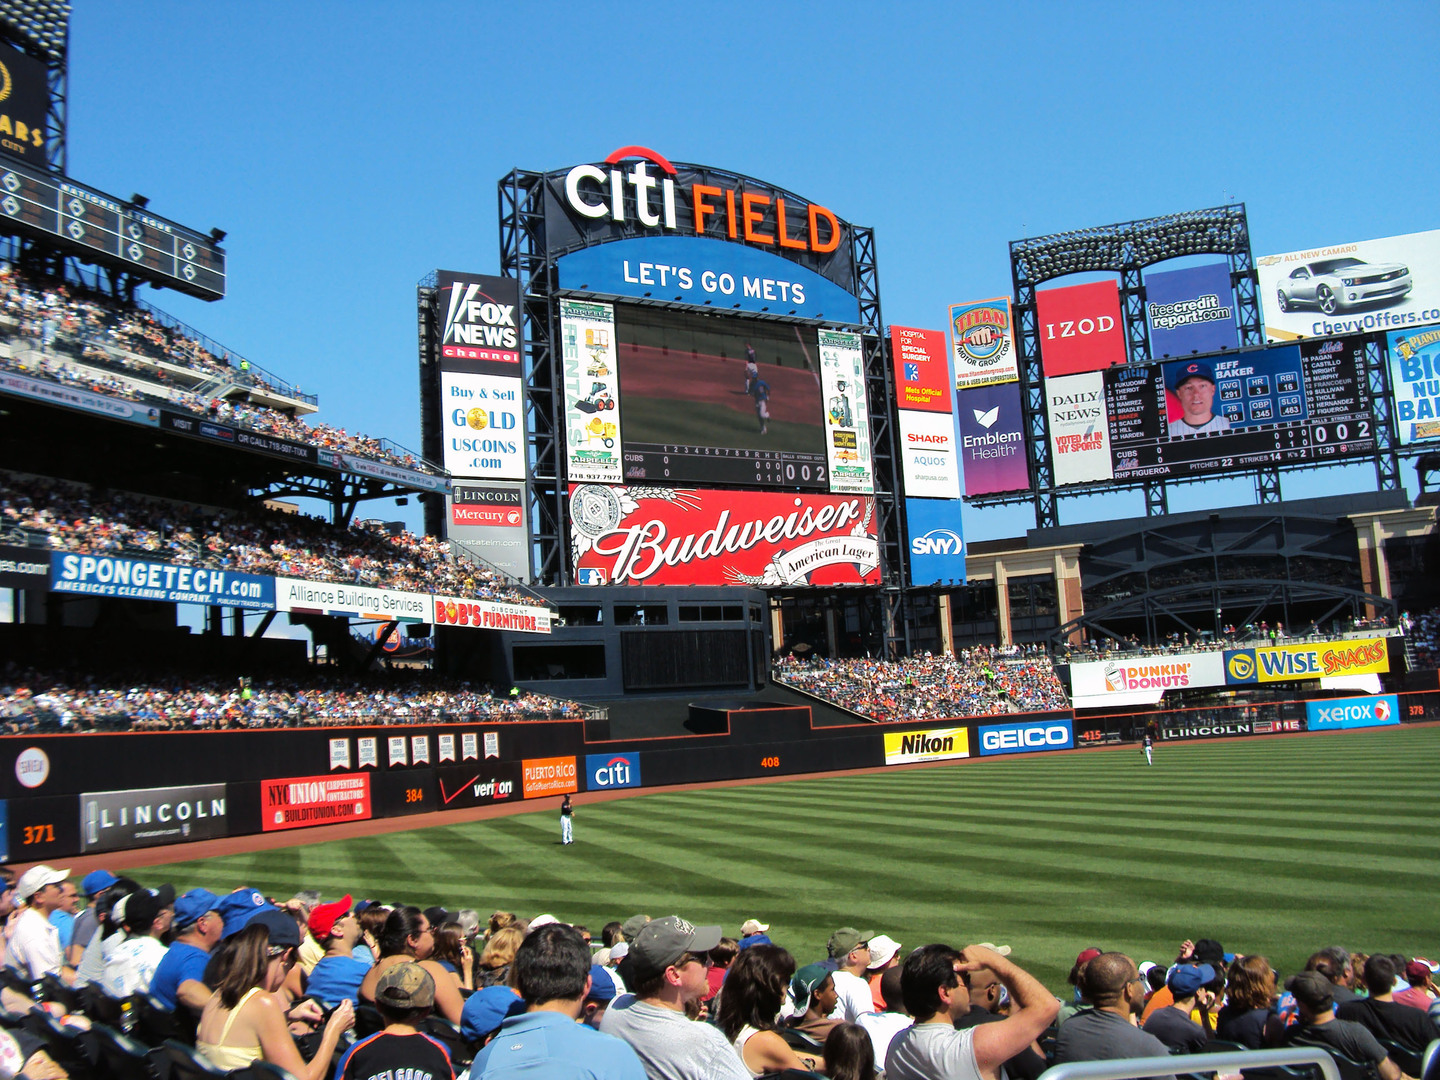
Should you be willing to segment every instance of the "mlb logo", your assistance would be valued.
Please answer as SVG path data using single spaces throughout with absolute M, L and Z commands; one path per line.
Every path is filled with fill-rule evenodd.
M 583 585 L 605 585 L 605 574 L 603 569 L 597 568 L 579 568 L 578 575 L 579 583 Z
M 904 364 L 904 375 L 905 381 L 919 381 L 920 377 L 919 364 L 917 363 L 908 362 Z

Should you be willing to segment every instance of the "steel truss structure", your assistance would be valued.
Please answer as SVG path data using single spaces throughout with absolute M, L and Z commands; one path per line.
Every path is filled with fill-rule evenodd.
M 498 202 L 501 276 L 518 278 L 521 283 L 526 432 L 529 472 L 526 489 L 536 580 L 539 585 L 574 585 L 569 555 L 568 500 L 564 434 L 564 394 L 557 342 L 559 331 L 558 260 L 584 244 L 553 248 L 547 242 L 545 224 L 546 174 L 516 169 L 498 182 Z M 895 439 L 892 423 L 893 377 L 883 330 L 873 230 L 850 224 L 868 399 L 885 407 L 871 409 L 872 453 L 883 587 L 882 596 L 886 644 L 902 630 L 901 608 L 906 567 Z M 765 318 L 748 312 L 743 318 Z M 738 186 L 747 178 L 733 176 Z

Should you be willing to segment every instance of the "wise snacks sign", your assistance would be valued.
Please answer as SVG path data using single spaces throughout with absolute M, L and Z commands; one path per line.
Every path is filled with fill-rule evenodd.
M 1225 652 L 1226 680 L 1229 684 L 1277 682 L 1355 675 L 1385 673 L 1389 671 L 1387 639 L 1382 637 L 1348 639 L 1330 642 L 1287 645 L 1230 651 Z
M 577 580 L 582 584 L 731 585 L 763 587 L 805 585 L 879 584 L 880 578 L 874 499 L 865 496 L 729 491 L 638 486 L 572 485 L 570 489 L 571 533 Z

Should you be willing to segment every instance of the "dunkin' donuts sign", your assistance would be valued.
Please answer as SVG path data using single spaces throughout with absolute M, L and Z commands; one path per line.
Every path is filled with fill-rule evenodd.
M 876 584 L 880 582 L 878 541 L 872 497 L 774 492 L 739 492 L 647 486 L 584 485 L 570 487 L 571 539 L 578 584 L 719 585 L 755 586 Z

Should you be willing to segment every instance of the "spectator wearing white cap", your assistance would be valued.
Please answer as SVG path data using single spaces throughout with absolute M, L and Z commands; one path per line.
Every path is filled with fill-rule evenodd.
M 746 920 L 741 927 L 741 937 L 737 944 L 739 950 L 744 950 L 752 945 L 773 943 L 768 935 L 769 925 L 752 918 Z
M 872 1003 L 876 1012 L 884 1012 L 885 1002 L 881 989 L 881 979 L 884 971 L 899 966 L 899 953 L 901 944 L 882 934 L 872 938 L 870 942 L 871 961 L 867 966 L 867 978 L 870 987 Z
M 16 896 L 27 904 L 14 923 L 6 951 L 6 964 L 31 980 L 38 980 L 47 974 L 59 976 L 68 984 L 74 984 L 74 969 L 65 965 L 58 928 L 49 922 L 50 913 L 60 905 L 62 894 L 59 884 L 67 879 L 69 870 L 57 870 L 40 863 L 23 873 L 16 884 Z

